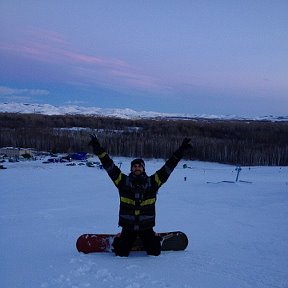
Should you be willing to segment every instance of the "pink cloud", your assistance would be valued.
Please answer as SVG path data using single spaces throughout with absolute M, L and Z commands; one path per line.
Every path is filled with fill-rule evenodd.
M 81 83 L 85 85 L 103 84 L 112 86 L 117 89 L 122 87 L 145 90 L 149 89 L 158 90 L 161 88 L 160 81 L 147 75 L 121 59 L 116 59 L 96 56 L 81 52 L 70 45 L 61 34 L 41 29 L 27 29 L 23 34 L 23 38 L 16 43 L 12 43 L 0 44 L 0 49 L 15 53 L 19 56 L 28 58 L 55 66 L 55 73 L 57 73 L 57 67 L 61 65 L 61 71 L 65 70 L 67 74 L 64 78 L 66 82 L 75 83 Z

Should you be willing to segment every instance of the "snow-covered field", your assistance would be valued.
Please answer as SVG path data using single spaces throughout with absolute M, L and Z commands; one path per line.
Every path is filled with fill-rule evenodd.
M 0 288 L 93 287 L 115 287 L 138 288 L 183 287 L 204 288 L 209 287 L 246 288 L 283 288 L 288 286 L 288 167 L 262 167 L 242 168 L 239 179 L 246 182 L 231 183 L 222 181 L 233 181 L 237 178 L 234 166 L 198 162 L 181 162 L 166 184 L 160 189 L 157 204 L 157 222 L 156 231 L 181 230 L 189 236 L 189 246 L 185 252 L 163 252 L 159 257 L 147 256 L 141 252 L 134 252 L 127 258 L 120 258 L 108 253 L 83 255 L 76 251 L 75 242 L 79 234 L 96 232 L 103 233 L 118 232 L 118 198 L 117 191 L 104 170 L 82 166 L 67 167 L 64 163 L 44 164 L 40 160 L 15 163 L 3 163 L 9 169 L 0 171 Z M 163 160 L 151 160 L 146 162 L 147 171 L 150 175 L 163 164 Z M 122 171 L 128 172 L 131 159 L 115 158 L 116 163 L 122 160 Z M 183 170 L 184 163 L 191 167 Z

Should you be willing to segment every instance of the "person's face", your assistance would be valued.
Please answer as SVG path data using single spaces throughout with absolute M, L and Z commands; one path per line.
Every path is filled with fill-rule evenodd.
M 144 171 L 143 167 L 141 166 L 143 165 L 138 164 L 134 164 L 132 167 L 132 173 L 135 175 L 139 175 L 143 173 Z

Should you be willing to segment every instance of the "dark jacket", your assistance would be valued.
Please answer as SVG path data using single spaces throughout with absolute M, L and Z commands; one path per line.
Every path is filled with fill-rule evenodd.
M 145 172 L 138 177 L 131 173 L 128 175 L 124 175 L 105 151 L 98 156 L 104 168 L 115 185 L 118 189 L 120 198 L 119 223 L 119 226 L 131 230 L 145 230 L 155 226 L 155 205 L 157 197 L 157 192 L 161 185 L 165 183 L 181 158 L 182 154 L 176 151 L 157 172 L 150 176 L 148 176 Z

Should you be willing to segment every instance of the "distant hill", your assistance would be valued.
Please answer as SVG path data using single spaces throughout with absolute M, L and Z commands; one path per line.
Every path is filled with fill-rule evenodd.
M 271 115 L 255 117 L 244 117 L 233 115 L 219 115 L 197 114 L 164 113 L 149 111 L 136 111 L 128 108 L 124 109 L 110 108 L 84 107 L 75 105 L 63 106 L 55 106 L 48 104 L 36 104 L 14 103 L 0 103 L 0 112 L 19 113 L 27 113 L 49 115 L 65 115 L 69 114 L 94 115 L 100 116 L 115 117 L 125 119 L 147 119 L 151 118 L 182 119 L 208 119 L 231 120 L 255 120 L 278 121 L 288 121 L 288 116 L 275 116 Z

